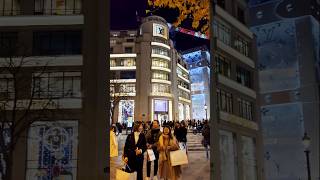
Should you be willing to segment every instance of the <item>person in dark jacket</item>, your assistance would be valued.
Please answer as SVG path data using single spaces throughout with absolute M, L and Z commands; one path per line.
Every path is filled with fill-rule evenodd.
M 177 122 L 174 130 L 174 134 L 176 138 L 180 145 L 181 142 L 184 148 L 185 149 L 186 149 L 187 135 L 187 131 L 186 127 L 182 126 L 182 124 L 181 124 L 178 122 Z
M 147 143 L 147 147 L 148 149 L 152 149 L 154 153 L 156 159 L 154 161 L 154 175 L 153 180 L 157 180 L 158 165 L 159 153 L 157 149 L 157 143 L 159 140 L 159 138 L 162 133 L 160 130 L 159 122 L 158 120 L 154 120 L 152 123 L 152 127 L 151 128 L 147 133 L 146 137 Z M 146 180 L 148 180 L 150 179 L 151 169 L 151 161 L 147 161 L 147 176 Z
M 209 154 L 208 150 L 209 152 L 210 140 L 210 128 L 209 124 L 207 120 L 205 120 L 203 129 L 202 134 L 203 138 L 202 143 L 206 150 L 206 156 L 208 160 L 209 158 Z
M 135 123 L 133 130 L 135 130 L 127 136 L 125 144 L 123 153 L 123 157 L 124 161 L 129 167 L 130 168 L 126 167 L 128 172 L 131 172 L 136 171 L 137 173 L 137 180 L 143 180 L 143 166 L 144 158 L 143 154 L 146 150 L 147 146 L 146 145 L 146 139 L 144 134 L 143 133 L 143 124 L 140 122 Z

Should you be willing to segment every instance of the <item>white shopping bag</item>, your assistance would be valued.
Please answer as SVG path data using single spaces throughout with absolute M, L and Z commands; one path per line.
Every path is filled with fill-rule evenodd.
M 188 158 L 185 150 L 175 150 L 177 151 L 172 151 L 170 152 L 170 156 L 171 166 L 175 166 L 180 165 L 188 164 Z
M 179 144 L 180 150 L 185 150 L 186 148 L 186 147 L 185 143 L 180 142 Z
M 147 149 L 148 159 L 148 161 L 154 161 L 156 158 L 154 153 L 152 149 Z
M 121 169 L 116 169 L 116 179 L 114 180 L 136 180 L 137 178 L 137 172 L 134 172 L 130 173 L 126 172 Z

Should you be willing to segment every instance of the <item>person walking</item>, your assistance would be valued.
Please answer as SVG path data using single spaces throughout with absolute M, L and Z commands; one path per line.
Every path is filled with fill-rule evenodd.
M 116 126 L 114 125 L 112 125 L 110 129 L 110 158 L 117 157 L 118 155 L 118 143 L 117 138 L 115 132 L 115 130 Z
M 127 136 L 124 148 L 123 154 L 123 158 L 124 162 L 130 167 L 126 167 L 128 172 L 132 172 L 136 171 L 137 173 L 137 180 L 143 180 L 143 166 L 144 158 L 143 154 L 146 150 L 147 146 L 146 145 L 146 140 L 145 136 L 143 132 L 143 126 L 142 122 L 136 122 L 133 129 L 134 131 Z
M 160 130 L 159 121 L 157 120 L 153 120 L 151 128 L 147 133 L 146 136 L 147 144 L 147 148 L 153 150 L 155 156 L 154 165 L 154 173 L 153 180 L 157 180 L 158 167 L 159 153 L 157 149 L 157 142 L 159 141 L 159 137 L 160 137 L 162 133 Z M 151 169 L 151 161 L 147 161 L 147 175 L 146 180 L 148 180 L 150 179 Z
M 187 139 L 187 129 L 184 124 L 185 123 L 181 123 L 177 122 L 175 127 L 174 134 L 176 138 L 179 143 L 180 149 L 187 149 L 186 145 Z
M 175 137 L 172 135 L 170 126 L 164 126 L 163 128 L 163 132 L 159 138 L 159 140 L 157 146 L 159 153 L 159 170 L 160 178 L 162 178 L 165 180 L 175 180 L 179 179 L 179 178 L 181 174 L 181 167 L 180 165 L 176 166 L 171 166 L 170 156 L 170 152 L 172 151 L 179 150 L 179 146 L 177 141 Z
M 205 120 L 203 129 L 202 134 L 203 138 L 202 143 L 206 150 L 206 155 L 207 159 L 209 159 L 209 155 L 210 139 L 210 128 L 209 124 L 207 120 Z
M 114 174 L 116 173 L 116 169 L 117 159 L 119 154 L 118 147 L 118 143 L 117 138 L 114 131 L 115 130 L 115 126 L 113 124 L 110 128 L 110 155 L 109 153 L 110 159 L 110 172 Z

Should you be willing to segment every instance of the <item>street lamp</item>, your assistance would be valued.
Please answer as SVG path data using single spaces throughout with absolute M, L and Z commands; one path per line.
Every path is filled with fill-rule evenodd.
M 310 154 L 309 148 L 311 140 L 311 138 L 306 134 L 308 133 L 304 133 L 304 135 L 302 139 L 302 141 L 305 147 L 305 151 L 304 151 L 306 156 L 307 164 L 307 170 L 308 176 L 308 180 L 311 180 L 310 166 L 309 157 L 309 152 Z
M 204 106 L 206 118 L 207 121 L 207 108 L 208 108 L 206 104 Z

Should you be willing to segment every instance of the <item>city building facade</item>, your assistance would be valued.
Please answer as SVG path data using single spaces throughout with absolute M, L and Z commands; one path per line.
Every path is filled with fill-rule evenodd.
M 16 144 L 12 150 L 12 163 L 10 167 L 3 161 L 4 157 L 1 151 L 1 168 L 0 177 L 4 177 L 4 166 L 11 169 L 11 179 L 89 179 L 103 179 L 107 177 L 105 172 L 107 157 L 107 114 L 105 110 L 107 106 L 107 79 L 106 63 L 98 59 L 106 59 L 105 50 L 109 45 L 101 40 L 107 38 L 107 15 L 102 13 L 106 11 L 101 6 L 107 7 L 106 2 L 99 5 L 97 1 L 63 0 L 42 0 L 28 1 L 6 0 L 0 2 L 0 97 L 1 127 L 6 123 L 9 127 L 15 122 L 19 122 L 5 140 L 9 141 L 13 140 Z M 7 123 L 4 114 L 11 114 L 16 117 L 12 122 Z M 99 28 L 98 24 L 104 26 Z
M 169 32 L 167 23 L 163 18 L 156 16 L 150 16 L 143 19 L 139 30 L 113 31 L 110 32 L 110 66 L 112 77 L 110 80 L 110 91 L 114 101 L 111 103 L 114 108 L 113 123 L 118 122 L 126 124 L 138 120 L 146 121 L 159 120 L 160 122 L 167 121 L 191 119 L 191 105 L 189 72 L 187 65 L 183 60 L 180 54 L 174 49 L 173 44 L 169 37 Z
M 210 107 L 209 85 L 210 81 L 210 68 L 209 70 L 210 55 L 209 51 L 207 47 L 203 46 L 204 47 L 199 47 L 187 50 L 182 52 L 183 60 L 188 64 L 191 84 L 191 91 L 192 109 L 192 113 L 193 119 L 199 120 L 206 119 L 210 119 L 210 115 L 209 111 Z
M 311 139 L 309 150 L 310 152 L 310 163 L 311 179 L 319 179 L 319 88 L 319 55 L 320 51 L 319 44 L 319 13 L 320 5 L 319 1 L 314 0 L 300 1 L 287 1 L 276 1 L 260 3 L 258 2 L 252 4 L 250 8 L 251 25 L 251 30 L 257 35 L 260 88 L 261 116 L 264 140 L 265 167 L 266 177 L 271 180 L 290 179 L 307 179 L 307 162 L 305 152 L 305 148 L 302 139 L 305 132 Z
M 256 51 L 256 36 L 247 28 L 248 20 L 247 1 L 239 0 L 237 1 L 217 1 L 213 14 L 213 19 L 211 23 L 212 32 L 210 52 L 211 59 L 210 64 L 211 69 L 210 76 L 211 116 L 213 130 L 211 131 L 212 135 L 213 150 L 211 152 L 213 164 L 213 171 L 214 179 L 229 180 L 234 180 L 238 179 L 245 180 L 259 180 L 264 179 L 263 150 L 262 130 L 260 123 L 260 112 L 258 94 L 257 56 Z

